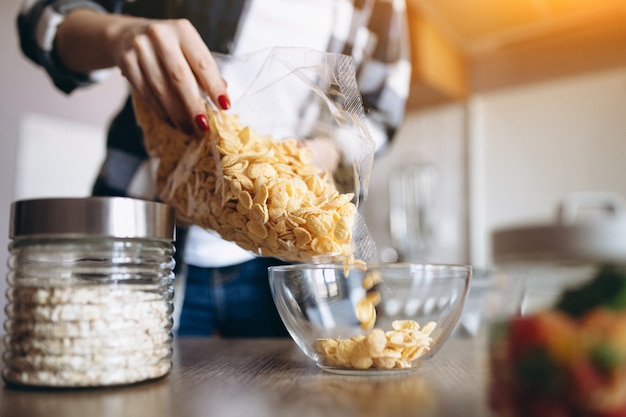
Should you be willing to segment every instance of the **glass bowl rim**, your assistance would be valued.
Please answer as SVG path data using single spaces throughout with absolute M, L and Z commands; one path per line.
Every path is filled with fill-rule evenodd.
M 340 262 L 332 263 L 305 263 L 282 265 L 278 265 L 267 267 L 270 272 L 275 271 L 286 272 L 290 271 L 340 269 L 340 270 L 353 269 L 363 269 L 367 270 L 372 269 L 410 269 L 415 268 L 436 271 L 443 271 L 472 272 L 473 268 L 471 265 L 465 264 L 428 263 L 399 262 L 387 263 L 382 262 L 364 263 L 344 263 Z

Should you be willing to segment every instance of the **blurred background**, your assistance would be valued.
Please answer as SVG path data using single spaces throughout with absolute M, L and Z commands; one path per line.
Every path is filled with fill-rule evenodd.
M 491 269 L 490 235 L 496 228 L 527 222 L 552 222 L 559 200 L 574 191 L 609 191 L 626 197 L 626 1 L 620 0 L 407 0 L 412 42 L 413 75 L 406 120 L 390 148 L 375 161 L 368 197 L 361 208 L 377 244 L 380 259 L 472 264 L 478 272 Z M 4 302 L 10 204 L 17 199 L 54 196 L 87 196 L 103 155 L 106 126 L 125 96 L 126 84 L 118 73 L 101 85 L 66 96 L 54 89 L 44 73 L 24 58 L 19 49 L 15 21 L 22 0 L 0 1 L 0 49 L 3 55 L 0 67 L 0 124 L 3 134 L 0 143 L 0 248 L 0 307 Z M 4 311 L 0 308 L 0 322 L 4 322 Z

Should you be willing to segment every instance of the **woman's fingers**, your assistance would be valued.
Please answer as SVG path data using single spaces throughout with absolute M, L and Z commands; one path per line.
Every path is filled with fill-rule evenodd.
M 225 110 L 230 107 L 230 100 L 226 90 L 227 86 L 225 80 L 221 77 L 219 68 L 213 56 L 208 49 L 200 36 L 190 22 L 184 20 L 180 22 L 181 32 L 181 50 L 185 57 L 189 65 L 200 88 L 205 91 L 213 103 Z
M 187 19 L 176 20 L 144 20 L 129 28 L 118 44 L 118 56 L 117 61 L 122 73 L 156 113 L 174 126 L 190 134 L 195 132 L 201 135 L 209 129 L 206 117 L 205 103 L 200 93 L 200 89 L 206 91 L 212 101 L 222 108 L 226 109 L 231 106 L 226 91 L 226 84 L 213 57 L 196 30 Z
M 118 65 L 122 73 L 126 78 L 134 90 L 138 92 L 145 102 L 150 107 L 164 120 L 174 127 L 176 127 L 158 98 L 154 94 L 146 76 L 139 62 L 138 56 L 138 45 L 142 43 L 139 37 L 135 39 L 135 47 L 124 52 L 119 59 Z
M 169 21 L 165 24 L 154 25 L 149 28 L 147 32 L 154 46 L 152 51 L 154 55 L 146 57 L 146 63 L 153 65 L 149 60 L 155 60 L 159 65 L 160 73 L 151 78 L 156 84 L 157 94 L 163 94 L 162 101 L 167 103 L 166 110 L 177 126 L 187 133 L 192 133 L 197 130 L 201 133 L 202 128 L 194 122 L 196 115 L 205 113 L 204 104 L 199 92 L 198 84 L 188 62 L 181 49 L 182 40 L 185 32 L 191 29 L 196 32 L 187 20 L 177 20 Z

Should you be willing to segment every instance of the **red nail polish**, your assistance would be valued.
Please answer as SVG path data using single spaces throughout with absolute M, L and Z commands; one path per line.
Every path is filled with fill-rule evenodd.
M 227 95 L 220 95 L 218 98 L 218 102 L 220 106 L 223 110 L 228 110 L 230 107 L 230 101 Z
M 207 132 L 209 131 L 209 125 L 208 120 L 205 114 L 199 114 L 195 117 L 195 121 L 202 131 Z

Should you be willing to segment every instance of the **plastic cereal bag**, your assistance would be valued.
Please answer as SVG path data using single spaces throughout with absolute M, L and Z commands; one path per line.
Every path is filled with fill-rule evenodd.
M 358 210 L 359 199 L 366 197 L 375 146 L 366 125 L 361 95 L 357 87 L 353 62 L 350 56 L 300 48 L 273 48 L 242 56 L 215 55 L 228 86 L 232 105 L 228 111 L 219 110 L 207 102 L 206 110 L 211 129 L 201 140 L 169 127 L 135 95 L 134 103 L 138 121 L 144 132 L 146 148 L 153 164 L 157 191 L 161 200 L 174 207 L 180 220 L 217 232 L 222 237 L 258 255 L 276 257 L 287 261 L 304 262 L 357 259 L 367 261 L 374 255 L 374 243 Z

